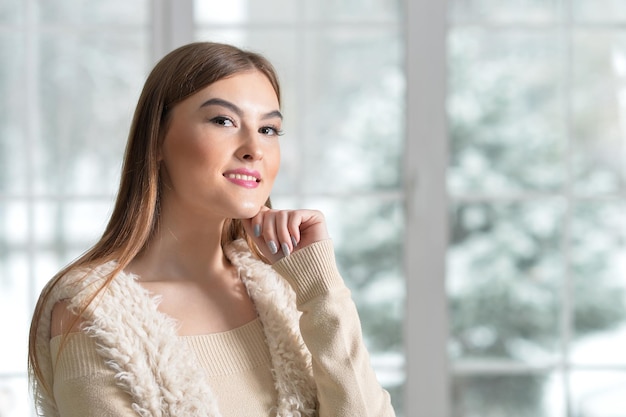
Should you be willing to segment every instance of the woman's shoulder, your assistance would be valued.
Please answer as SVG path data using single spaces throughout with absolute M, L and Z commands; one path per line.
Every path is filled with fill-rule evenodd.
M 69 307 L 69 300 L 62 300 L 55 303 L 52 309 L 50 325 L 50 337 L 53 338 L 62 334 L 79 332 L 84 321 L 81 317 L 73 312 Z
M 79 332 L 83 322 L 80 312 L 80 305 L 83 304 L 83 300 L 91 298 L 106 281 L 107 277 L 114 271 L 117 265 L 116 261 L 111 261 L 88 265 L 83 265 L 70 268 L 61 275 L 56 283 L 53 292 L 53 299 L 51 315 L 51 323 L 50 336 L 54 337 L 61 334 Z
M 58 285 L 66 287 L 83 287 L 105 279 L 112 273 L 113 273 L 118 265 L 116 261 L 102 262 L 77 265 L 72 266 L 63 271 L 62 272 L 58 280 Z

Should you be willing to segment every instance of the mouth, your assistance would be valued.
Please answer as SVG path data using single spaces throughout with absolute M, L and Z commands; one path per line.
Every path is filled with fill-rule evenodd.
M 239 180 L 243 181 L 260 183 L 261 179 L 253 175 L 244 174 L 236 173 L 227 173 L 223 174 L 227 179 L 234 180 Z
M 226 171 L 223 175 L 226 179 L 232 183 L 245 188 L 251 189 L 255 188 L 259 186 L 261 182 L 261 176 L 259 172 L 255 170 L 243 169 L 236 169 L 234 170 Z

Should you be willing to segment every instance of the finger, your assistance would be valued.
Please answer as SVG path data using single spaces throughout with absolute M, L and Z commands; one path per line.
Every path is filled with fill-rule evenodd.
M 276 213 L 273 209 L 264 214 L 261 227 L 262 227 L 261 234 L 267 248 L 272 255 L 276 255 L 278 252 L 278 242 L 276 230 Z
M 323 214 L 321 212 L 314 210 L 298 210 L 297 213 L 293 220 L 293 224 L 292 228 L 297 238 L 298 248 L 304 247 L 312 243 L 326 239 L 329 237 L 328 232 Z
M 290 236 L 290 240 L 294 251 L 301 239 L 300 226 L 302 222 L 302 217 L 300 211 L 293 211 L 289 217 L 287 225 L 288 232 Z
M 257 248 L 266 259 L 272 259 L 273 257 L 262 235 L 264 227 L 263 226 L 265 216 L 268 215 L 269 208 L 263 206 L 257 214 L 251 218 L 247 219 L 242 219 L 242 223 L 245 231 Z
M 248 236 L 255 238 L 259 238 L 262 233 L 262 226 L 264 213 L 269 209 L 267 207 L 263 206 L 256 215 L 248 219 L 240 219 Z
M 284 256 L 288 256 L 292 252 L 293 248 L 290 231 L 289 230 L 288 225 L 290 217 L 290 211 L 277 211 L 275 217 L 275 223 L 277 239 L 280 244 L 280 248 Z

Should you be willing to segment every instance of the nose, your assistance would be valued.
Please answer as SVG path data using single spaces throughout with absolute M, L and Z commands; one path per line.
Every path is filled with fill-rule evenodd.
M 263 157 L 263 151 L 261 142 L 257 132 L 242 132 L 241 143 L 237 150 L 236 154 L 238 159 L 250 162 L 251 161 L 261 160 Z

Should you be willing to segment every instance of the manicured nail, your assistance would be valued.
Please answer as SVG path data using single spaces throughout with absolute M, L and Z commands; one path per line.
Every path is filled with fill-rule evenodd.
M 286 243 L 282 243 L 281 246 L 284 256 L 289 256 L 290 252 L 289 247 Z
M 261 233 L 261 225 L 259 224 L 255 224 L 253 230 L 255 237 L 260 237 Z
M 298 247 L 297 246 L 297 242 L 295 238 L 296 237 L 291 236 L 291 240 L 294 248 Z
M 272 254 L 276 254 L 278 251 L 278 249 L 276 243 L 273 241 L 268 241 L 267 244 Z

